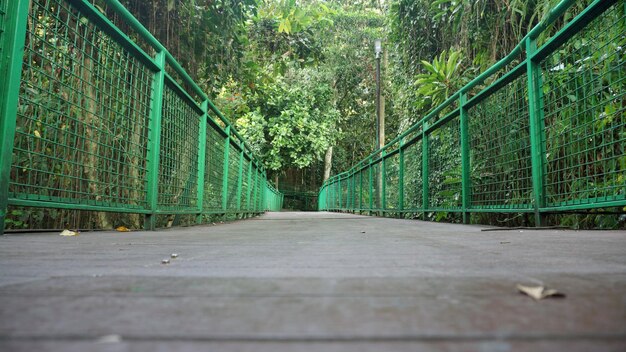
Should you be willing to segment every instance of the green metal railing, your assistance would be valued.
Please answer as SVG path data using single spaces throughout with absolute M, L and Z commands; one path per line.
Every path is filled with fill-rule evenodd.
M 133 30 L 124 33 L 99 8 L 84 0 L 0 0 L 0 118 L 1 143 L 0 148 L 0 220 L 4 221 L 8 206 L 22 206 L 145 214 L 145 228 L 154 229 L 156 214 L 196 214 L 199 223 L 206 214 L 251 214 L 282 208 L 282 195 L 268 184 L 265 170 L 241 136 L 163 46 L 116 0 L 104 0 L 109 11 L 113 11 Z
M 400 216 L 406 213 L 461 213 L 465 223 L 469 222 L 470 212 L 505 212 L 534 213 L 535 224 L 541 224 L 546 213 L 626 206 L 626 1 L 596 0 L 564 26 L 562 17 L 575 1 L 564 0 L 518 44 L 511 53 L 465 86 L 406 131 L 347 171 L 332 177 L 320 187 L 319 210 L 352 211 Z M 489 78 L 492 82 L 486 86 L 481 85 Z

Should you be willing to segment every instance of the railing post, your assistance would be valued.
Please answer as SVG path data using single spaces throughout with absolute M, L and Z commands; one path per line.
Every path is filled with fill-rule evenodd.
M 543 138 L 544 130 L 544 119 L 542 101 L 541 67 L 531 59 L 537 48 L 536 39 L 529 37 L 526 38 L 526 58 L 529 110 L 532 175 L 533 195 L 535 226 L 545 226 L 545 217 L 541 212 L 541 208 L 545 207 L 545 187 L 544 183 L 545 171 L 545 139 Z
M 160 157 L 160 145 L 161 139 L 162 117 L 166 56 L 165 52 L 161 51 L 155 55 L 155 62 L 158 67 L 158 71 L 154 73 L 152 85 L 152 95 L 150 111 L 150 125 L 148 145 L 147 162 L 147 193 L 146 198 L 149 211 L 145 218 L 144 229 L 154 230 L 156 226 L 156 214 L 158 203 L 158 184 Z
M 197 201 L 198 213 L 196 217 L 196 223 L 201 225 L 204 205 L 204 191 L 206 159 L 206 135 L 208 116 L 208 100 L 203 100 L 201 107 L 203 114 L 200 123 L 199 133 L 198 160 L 198 170 Z
M 467 97 L 466 98 L 466 93 L 461 93 L 459 97 L 460 130 L 461 138 L 461 151 L 462 173 L 462 215 L 464 224 L 470 224 L 471 219 L 469 210 L 471 206 L 471 193 L 470 163 L 469 130 L 469 126 L 467 112 L 465 105 Z
M 405 163 L 405 149 L 403 148 L 404 144 L 404 138 L 402 138 L 400 142 L 399 159 L 399 169 L 398 192 L 398 211 L 399 209 L 398 216 L 400 218 L 404 218 L 404 175 L 405 169 L 404 171 Z
M 428 124 L 426 121 L 423 126 L 422 139 L 422 200 L 423 216 L 423 220 L 427 220 L 427 210 L 429 207 L 429 135 L 425 132 L 428 128 Z
M 225 145 L 224 146 L 224 158 L 223 171 L 222 176 L 223 174 L 222 187 L 222 209 L 226 214 L 228 205 L 228 189 L 229 167 L 230 141 L 231 127 L 228 125 L 225 130 L 226 136 L 224 140 Z
M 243 175 L 243 168 L 244 152 L 245 148 L 242 142 L 241 145 L 241 150 L 239 163 L 238 170 L 238 174 L 237 195 L 237 209 L 240 213 L 241 209 L 241 199 L 242 193 L 243 179 L 242 181 Z
M 0 44 L 6 54 L 0 57 L 0 93 L 0 144 L 0 235 L 4 234 L 4 222 L 8 209 L 8 203 L 10 176 L 17 115 L 22 68 L 22 61 L 27 28 L 29 5 L 29 0 L 8 1 L 7 20 L 5 24 L 7 29 L 4 34 L 4 40 Z

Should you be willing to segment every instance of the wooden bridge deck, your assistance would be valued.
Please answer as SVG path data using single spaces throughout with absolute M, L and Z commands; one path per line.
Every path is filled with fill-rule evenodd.
M 480 226 L 451 225 L 331 213 L 282 213 L 231 223 L 151 232 L 96 232 L 68 238 L 47 234 L 8 235 L 0 238 L 0 351 L 187 351 L 212 349 L 218 351 L 411 351 L 420 350 L 471 351 L 581 351 L 626 350 L 626 233 L 620 231 L 511 230 L 483 232 Z M 543 284 L 565 292 L 566 298 L 535 301 L 515 291 L 516 283 Z M 160 263 L 172 253 L 180 255 L 168 264 Z

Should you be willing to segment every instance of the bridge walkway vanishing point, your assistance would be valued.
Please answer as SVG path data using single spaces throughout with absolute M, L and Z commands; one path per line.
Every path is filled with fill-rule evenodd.
M 483 226 L 434 223 L 333 213 L 301 213 L 281 212 L 237 222 L 157 231 L 84 233 L 77 237 L 51 236 L 47 234 L 9 235 L 0 238 L 0 351 L 179 351 L 202 350 L 231 351 L 402 351 L 429 350 L 464 351 L 624 351 L 626 347 L 626 260 L 623 231 L 508 230 L 483 232 Z M 516 284 L 542 284 L 563 291 L 567 298 L 536 301 L 515 291 Z M 180 255 L 169 264 L 160 263 L 172 253 Z

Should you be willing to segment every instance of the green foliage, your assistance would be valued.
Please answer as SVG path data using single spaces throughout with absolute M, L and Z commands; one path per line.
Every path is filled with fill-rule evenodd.
M 463 56 L 461 52 L 457 51 L 444 51 L 430 63 L 424 60 L 421 61 L 426 73 L 416 75 L 414 84 L 417 97 L 415 104 L 422 111 L 426 111 L 441 104 L 451 95 L 464 85 L 468 80 L 466 77 L 471 70 L 463 70 Z
M 260 151 L 267 168 L 276 171 L 289 167 L 304 168 L 321 159 L 322 154 L 336 139 L 336 123 L 340 115 L 332 103 L 333 93 L 329 80 L 317 70 L 293 68 L 283 77 L 279 77 L 272 83 L 257 87 L 251 105 L 256 106 L 255 110 L 246 114 L 237 120 L 237 126 L 256 149 Z
M 277 26 L 278 33 L 282 33 L 291 34 L 300 32 L 307 29 L 311 26 L 317 23 L 322 23 L 326 25 L 332 25 L 332 21 L 326 16 L 332 12 L 324 3 L 313 3 L 305 5 L 296 4 L 296 0 L 280 0 L 276 1 L 268 0 L 263 0 L 257 15 L 257 20 L 262 19 L 273 19 Z
M 231 79 L 241 80 L 245 77 L 244 55 L 248 42 L 246 34 L 246 21 L 256 13 L 257 0 L 122 0 L 122 2 L 181 63 L 194 79 L 211 96 L 219 92 L 222 85 Z M 110 13 L 116 24 L 126 31 L 130 28 L 122 21 L 115 21 L 114 13 Z M 95 0 L 105 12 L 107 8 L 105 0 Z

